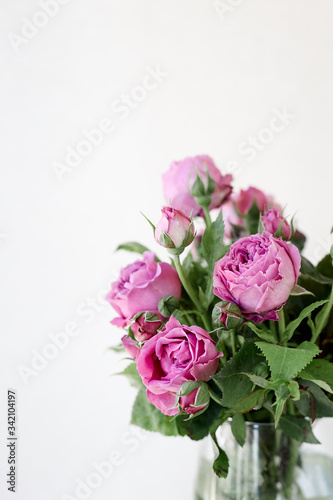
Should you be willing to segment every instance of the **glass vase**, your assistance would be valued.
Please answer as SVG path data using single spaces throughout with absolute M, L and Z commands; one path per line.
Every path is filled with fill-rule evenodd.
M 333 499 L 333 477 L 332 460 L 327 457 L 318 455 L 318 461 L 313 459 L 314 455 L 305 456 L 301 455 L 298 442 L 289 438 L 281 430 L 276 430 L 273 423 L 246 423 L 246 440 L 243 448 L 238 444 L 232 433 L 230 422 L 226 422 L 218 428 L 216 435 L 219 446 L 227 453 L 229 460 L 229 473 L 227 478 L 219 478 L 214 474 L 212 467 L 214 456 L 211 441 L 206 441 L 200 460 L 195 495 L 195 500 L 302 500 L 310 498 L 314 500 Z M 314 474 L 314 460 L 318 471 Z

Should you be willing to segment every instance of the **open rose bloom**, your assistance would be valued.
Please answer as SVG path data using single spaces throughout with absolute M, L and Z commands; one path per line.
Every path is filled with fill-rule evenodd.
M 222 299 L 236 304 L 247 318 L 251 319 L 256 323 L 264 321 L 265 319 L 278 320 L 277 312 L 286 302 L 292 289 L 297 283 L 301 261 L 298 249 L 293 245 L 285 242 L 281 239 L 274 238 L 271 233 L 265 232 L 261 234 L 257 234 L 239 240 L 231 246 L 230 251 L 216 263 L 214 271 L 214 294 Z
M 128 365 L 124 372 L 138 390 L 132 413 L 132 424 L 169 435 L 187 435 L 196 441 L 210 434 L 217 444 L 215 430 L 228 419 L 232 419 L 232 431 L 239 442 L 246 433 L 246 421 L 272 423 L 284 433 L 283 444 L 291 437 L 293 442 L 305 440 L 315 442 L 310 425 L 310 419 L 333 416 L 332 348 L 333 318 L 333 279 L 332 256 L 328 255 L 316 266 L 300 255 L 305 238 L 299 231 L 292 230 L 282 211 L 281 205 L 255 186 L 232 192 L 232 177 L 221 172 L 209 156 L 201 155 L 173 162 L 163 176 L 163 186 L 167 207 L 161 199 L 162 214 L 155 216 L 154 235 L 151 244 L 159 255 L 131 239 L 119 248 L 142 254 L 120 271 L 119 278 L 112 283 L 106 298 L 116 313 L 111 323 L 122 330 L 121 345 L 116 350 L 123 349 Z M 229 462 L 221 446 L 213 469 L 217 475 L 226 477 Z M 290 490 L 289 478 L 269 477 L 269 488 Z
M 171 317 L 161 332 L 144 344 L 137 359 L 137 368 L 144 384 L 147 388 L 147 398 L 166 415 L 174 415 L 179 411 L 175 404 L 175 395 L 186 381 L 208 381 L 216 372 L 219 365 L 219 358 L 223 354 L 217 352 L 215 344 L 209 334 L 201 328 L 196 326 L 188 327 L 179 323 L 175 318 Z M 186 411 L 189 406 L 190 412 L 195 413 L 194 399 L 186 396 L 180 399 L 180 405 Z

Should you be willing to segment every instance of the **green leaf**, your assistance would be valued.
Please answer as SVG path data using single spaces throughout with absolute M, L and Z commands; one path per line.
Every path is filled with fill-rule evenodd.
M 323 359 L 314 359 L 298 376 L 303 379 L 312 381 L 321 387 L 328 392 L 333 393 L 333 365 L 330 361 Z
M 215 429 L 212 433 L 211 431 L 211 436 L 216 446 L 217 450 L 217 456 L 213 464 L 213 469 L 216 475 L 221 478 L 226 478 L 228 474 L 229 466 L 229 461 L 227 456 L 225 452 L 220 447 L 216 437 L 216 431 Z
M 241 400 L 232 408 L 233 412 L 238 413 L 246 413 L 250 411 L 259 409 L 263 406 L 265 398 L 266 393 L 266 389 L 259 389 L 254 392 L 248 395 Z
M 132 362 L 125 368 L 123 372 L 117 373 L 113 375 L 124 375 L 129 379 L 130 385 L 138 389 L 142 389 L 143 387 L 143 383 L 141 378 L 138 372 L 136 363 Z
M 259 341 L 255 343 L 263 353 L 267 360 L 270 367 L 273 380 L 291 380 L 309 364 L 315 356 L 319 354 L 320 350 L 316 345 L 306 341 L 301 344 L 296 348 L 291 348 L 274 345 Z
M 145 218 L 152 228 L 154 236 L 155 236 L 155 231 L 156 229 L 154 224 L 150 221 L 146 215 L 141 212 L 140 212 L 143 217 Z
M 313 421 L 314 418 L 333 417 L 333 404 L 330 400 L 325 394 L 314 382 L 302 379 L 298 380 L 303 388 L 301 399 L 295 403 L 296 406 L 300 412 L 304 415 L 312 418 Z
M 206 296 L 201 287 L 199 287 L 198 290 L 199 300 L 202 305 L 203 308 L 206 309 L 209 307 L 209 304 Z
M 264 225 L 263 224 L 261 215 L 260 214 L 259 219 L 257 233 L 262 234 L 265 229 Z
M 296 319 L 290 323 L 289 323 L 284 332 L 282 335 L 282 340 L 285 342 L 289 341 L 298 327 L 302 321 L 310 315 L 312 311 L 321 306 L 327 302 L 329 301 L 325 300 L 321 300 L 323 301 L 318 301 L 311 304 L 305 308 L 304 308 L 300 314 L 297 319 Z
M 254 202 L 251 208 L 246 215 L 245 220 L 245 224 L 251 235 L 252 234 L 256 234 L 258 229 L 258 225 L 260 217 L 260 212 L 256 202 Z
M 304 257 L 302 257 L 301 269 L 300 270 L 302 274 L 307 276 L 313 280 L 319 283 L 324 284 L 331 284 L 333 283 L 333 279 L 330 278 L 322 274 L 314 267 L 310 261 L 309 261 Z
M 270 381 L 262 377 L 255 374 L 249 373 L 243 373 L 248 376 L 253 383 L 258 386 L 265 389 L 270 389 L 274 390 L 275 389 L 281 384 L 281 380 L 275 381 Z
M 248 327 L 262 339 L 270 343 L 274 343 L 276 344 L 277 342 L 272 332 L 264 326 L 259 327 L 250 322 L 246 322 L 244 325 Z
M 208 404 L 210 400 L 210 393 L 207 384 L 203 383 L 202 383 L 199 388 L 196 395 L 195 402 L 194 406 L 197 407 Z
M 149 249 L 143 245 L 137 242 L 133 241 L 129 242 L 127 242 L 119 245 L 116 249 L 116 251 L 122 250 L 126 250 L 128 251 L 137 253 L 142 254 L 147 251 L 149 251 Z
M 169 421 L 171 417 L 165 415 L 148 401 L 145 390 L 140 390 L 135 401 L 132 412 L 131 424 L 136 425 L 148 431 L 158 432 L 167 436 L 175 436 L 179 435 L 176 420 Z
M 218 455 L 213 464 L 213 469 L 216 475 L 220 478 L 226 478 L 228 474 L 229 465 L 229 461 L 227 456 L 225 452 L 219 446 L 218 449 Z
M 318 337 L 325 327 L 329 319 L 330 315 L 332 311 L 333 299 L 333 288 L 332 288 L 330 296 L 325 306 L 320 310 L 315 319 L 315 332 L 312 337 L 312 341 L 316 341 Z
M 197 441 L 202 439 L 208 435 L 210 426 L 217 421 L 221 412 L 221 407 L 211 399 L 209 405 L 204 413 L 195 418 L 189 419 L 185 419 L 184 416 L 179 416 L 176 420 L 178 431 L 181 436 L 187 435 L 193 440 Z
M 290 293 L 290 295 L 294 296 L 307 295 L 314 295 L 313 293 L 307 290 L 299 285 L 295 284 Z
M 297 401 L 300 399 L 301 393 L 300 395 L 299 384 L 296 382 L 298 381 L 293 380 L 288 383 L 288 387 L 290 394 L 291 398 L 295 401 Z
M 116 346 L 112 346 L 108 347 L 108 350 L 111 350 L 117 353 L 123 353 L 125 349 L 123 345 L 124 344 L 120 344 Z
M 215 264 L 224 254 L 224 246 L 223 242 L 224 234 L 224 225 L 222 211 L 220 211 L 218 216 L 216 220 L 206 229 L 202 237 L 202 244 L 201 242 L 203 256 L 207 263 L 210 270 L 213 270 Z
M 246 427 L 245 420 L 243 414 L 239 413 L 236 414 L 232 416 L 231 429 L 234 436 L 236 440 L 241 447 L 244 445 L 246 437 Z
M 239 350 L 222 368 L 217 374 L 212 377 L 212 378 L 222 390 L 223 394 L 222 402 L 224 406 L 231 408 L 235 407 L 242 399 L 251 393 L 253 384 L 249 378 L 243 372 L 254 373 L 256 365 L 262 361 L 262 357 L 258 349 L 253 341 L 249 341 L 244 343 L 244 344 Z
M 282 415 L 279 424 L 279 428 L 283 430 L 288 436 L 300 442 L 304 442 L 314 444 L 320 444 L 319 442 L 313 434 L 310 422 L 301 417 L 298 417 L 290 415 Z
M 180 397 L 185 396 L 187 395 L 194 390 L 199 387 L 205 383 L 198 381 L 186 381 L 188 382 L 184 382 L 179 390 L 178 389 L 177 396 Z
M 158 309 L 161 315 L 168 318 L 172 315 L 173 311 L 179 308 L 179 302 L 174 296 L 170 295 L 166 295 L 161 298 L 158 303 Z
M 332 258 L 331 253 L 333 246 L 333 244 L 330 250 L 330 253 L 323 257 L 321 261 L 317 264 L 316 268 L 318 272 L 325 276 L 330 278 L 333 279 L 333 273 Z

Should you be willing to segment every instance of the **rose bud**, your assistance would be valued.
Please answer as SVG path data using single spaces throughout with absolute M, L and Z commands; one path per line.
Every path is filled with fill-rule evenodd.
M 136 360 L 137 357 L 140 351 L 138 347 L 136 342 L 130 337 L 126 335 L 121 338 L 121 341 L 123 345 L 130 357 Z
M 144 311 L 158 311 L 159 300 L 166 295 L 171 295 L 179 299 L 181 295 L 181 283 L 178 274 L 172 265 L 162 262 L 156 262 L 154 253 L 148 251 L 143 253 L 143 258 L 132 263 L 121 270 L 118 281 L 112 283 L 110 292 L 107 294 L 106 299 L 119 315 L 110 322 L 122 328 L 128 326 L 135 315 Z
M 189 415 L 194 414 L 202 410 L 208 405 L 209 401 L 205 402 L 202 404 L 198 404 L 196 401 L 200 388 L 196 388 L 198 389 L 195 389 L 185 396 L 182 396 L 179 401 L 179 404 L 182 410 L 186 413 L 191 414 Z
M 155 238 L 158 243 L 169 250 L 173 253 L 178 255 L 183 252 L 184 248 L 192 243 L 195 236 L 193 226 L 192 220 L 179 210 L 169 207 L 164 207 L 162 210 L 162 216 L 155 229 Z
M 145 312 L 135 317 L 135 321 L 132 323 L 131 328 L 133 334 L 136 340 L 140 342 L 143 342 L 147 340 L 157 333 L 158 329 L 161 327 L 162 323 L 161 316 L 157 313 L 149 312 Z
M 171 203 L 172 207 L 180 210 L 188 216 L 192 216 L 203 215 L 203 210 L 191 193 L 194 184 L 197 178 L 202 181 L 204 188 L 206 188 L 206 193 L 211 199 L 209 210 L 220 207 L 228 198 L 232 190 L 231 182 L 233 177 L 229 174 L 223 175 L 215 165 L 212 159 L 206 155 L 191 157 L 171 164 L 169 169 L 163 176 L 163 183 L 165 198 Z M 196 194 L 200 195 L 200 186 L 194 186 L 195 190 L 199 190 Z
M 261 218 L 262 223 L 266 231 L 278 237 L 282 236 L 285 239 L 289 240 L 291 236 L 291 229 L 289 224 L 284 218 L 279 211 L 274 209 L 269 209 Z M 279 227 L 281 234 L 277 234 Z
M 240 308 L 234 303 L 225 301 L 217 303 L 214 307 L 212 315 L 214 322 L 220 321 L 224 326 L 227 330 L 238 328 L 244 321 Z
M 269 319 L 279 321 L 277 310 L 284 306 L 293 287 L 297 283 L 301 261 L 300 253 L 294 245 L 274 236 L 266 231 L 261 234 L 256 234 L 240 239 L 230 246 L 230 250 L 223 258 L 216 262 L 213 275 L 214 294 L 221 299 L 236 304 L 240 309 L 244 317 L 256 323 Z

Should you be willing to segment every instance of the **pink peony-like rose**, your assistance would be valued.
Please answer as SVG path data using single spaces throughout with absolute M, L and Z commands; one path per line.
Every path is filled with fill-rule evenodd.
M 244 226 L 244 218 L 248 213 L 255 202 L 261 214 L 264 214 L 268 209 L 273 208 L 280 211 L 282 210 L 281 206 L 274 202 L 272 196 L 268 196 L 262 191 L 252 186 L 245 190 L 242 190 L 238 193 L 233 193 L 230 198 L 223 206 L 223 216 L 225 224 L 225 234 L 227 238 L 231 238 L 231 233 L 232 225 Z
M 295 246 L 282 240 L 264 230 L 263 234 L 256 234 L 238 240 L 231 246 L 230 250 L 223 258 L 216 262 L 213 276 L 214 294 L 223 300 L 231 302 L 238 305 L 244 317 L 258 323 L 267 319 L 278 320 L 277 310 L 281 308 L 286 302 L 294 285 L 297 283 L 301 260 L 299 251 Z
M 190 326 L 182 325 L 172 316 L 161 331 L 161 332 L 149 339 L 143 346 L 137 359 L 137 367 L 144 384 L 147 388 L 147 396 L 150 402 L 167 415 L 174 415 L 178 413 L 178 407 L 174 408 L 176 399 L 175 395 L 185 381 L 208 381 L 217 371 L 219 364 L 219 357 L 224 354 L 217 352 L 215 344 L 208 333 L 203 329 L 197 326 Z M 187 413 L 194 413 L 201 408 L 194 406 L 196 390 L 179 399 L 180 405 Z
M 202 209 L 196 202 L 193 196 L 190 195 L 189 189 L 193 186 L 197 173 L 206 185 L 207 183 L 207 171 L 215 183 L 215 188 L 212 197 L 209 209 L 219 208 L 229 196 L 232 190 L 231 184 L 232 178 L 231 174 L 223 176 L 210 157 L 205 155 L 201 155 L 185 159 L 171 164 L 169 169 L 163 176 L 164 193 L 166 200 L 170 203 L 172 207 L 182 211 L 189 216 L 193 216 L 202 215 Z
M 265 230 L 274 235 L 277 231 L 282 222 L 282 230 L 283 234 L 287 240 L 291 238 L 291 229 L 289 223 L 287 222 L 279 211 L 274 209 L 269 209 L 262 217 L 262 222 Z
M 140 351 L 138 347 L 136 342 L 131 338 L 128 336 L 126 335 L 121 338 L 121 341 L 124 347 L 131 358 L 136 359 Z
M 158 313 L 158 302 L 164 296 L 171 295 L 179 299 L 181 295 L 181 282 L 175 269 L 170 264 L 162 262 L 156 262 L 154 252 L 144 252 L 142 260 L 138 260 L 122 269 L 121 270 L 119 280 L 112 283 L 110 291 L 105 298 L 120 316 L 110 322 L 123 328 L 129 324 L 131 319 L 138 313 L 148 311 Z
M 169 207 L 165 207 L 161 209 L 162 216 L 155 229 L 155 238 L 158 243 L 164 247 L 169 248 L 178 248 L 187 246 L 194 240 L 194 232 L 193 225 L 191 225 L 191 219 L 185 215 L 182 211 Z M 191 227 L 189 235 L 187 234 L 190 227 Z

